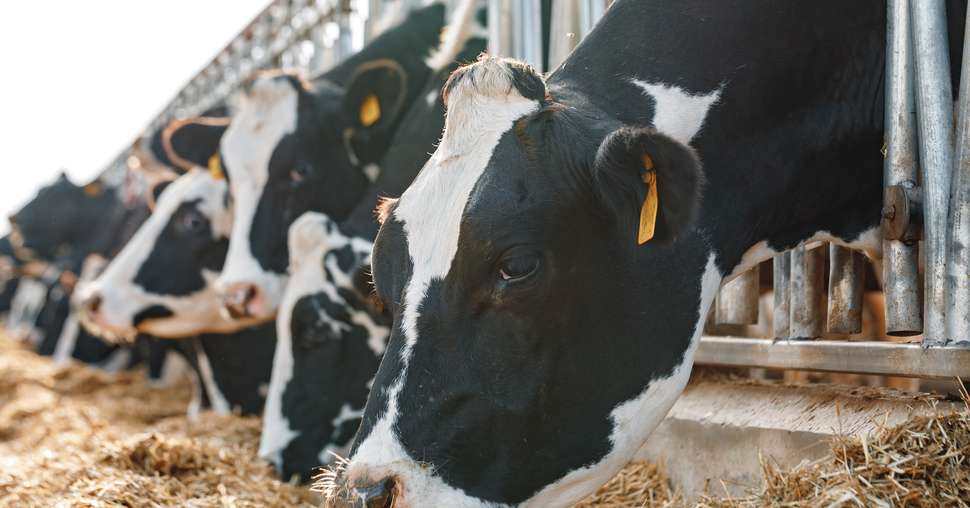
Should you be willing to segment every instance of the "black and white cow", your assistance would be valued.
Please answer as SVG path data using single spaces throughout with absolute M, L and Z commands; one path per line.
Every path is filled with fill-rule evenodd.
M 669 410 L 687 382 L 704 319 L 721 281 L 800 242 L 821 237 L 880 255 L 877 228 L 881 201 L 886 5 L 879 3 L 749 1 L 745 2 L 616 0 L 597 27 L 547 80 L 522 63 L 489 57 L 456 72 L 444 89 L 448 110 L 444 135 L 434 155 L 400 200 L 388 204 L 372 256 L 376 291 L 393 316 L 393 330 L 348 461 L 328 484 L 332 506 L 567 506 L 583 498 L 619 471 Z
M 444 104 L 439 90 L 459 62 L 471 62 L 485 49 L 484 9 L 476 12 L 474 3 L 467 3 L 455 12 L 444 36 L 439 58 L 450 58 L 452 63 L 435 71 L 418 100 L 410 108 L 381 163 L 382 171 L 345 222 L 338 225 L 320 213 L 308 212 L 295 221 L 289 231 L 289 280 L 283 293 L 278 318 L 278 338 L 261 439 L 260 456 L 274 463 L 284 479 L 296 474 L 306 481 L 317 467 L 332 461 L 335 453 L 346 456 L 347 445 L 359 425 L 360 414 L 388 335 L 386 316 L 377 313 L 366 297 L 370 294 L 368 258 L 378 226 L 373 214 L 379 196 L 400 196 L 429 157 L 444 122 Z
M 289 73 L 258 78 L 240 98 L 240 104 L 221 143 L 221 152 L 230 180 L 236 215 L 226 266 L 216 284 L 224 298 L 224 305 L 231 315 L 241 318 L 271 319 L 275 315 L 286 280 L 288 258 L 286 236 L 287 227 L 305 211 L 318 211 L 340 222 L 351 212 L 379 171 L 377 164 L 383 157 L 407 109 L 417 100 L 435 65 L 446 66 L 452 58 L 436 58 L 440 35 L 445 23 L 445 6 L 439 1 L 410 13 L 402 23 L 384 32 L 362 50 L 308 83 Z
M 317 467 L 331 462 L 336 454 L 345 455 L 359 424 L 371 381 L 380 361 L 389 332 L 387 320 L 366 300 L 370 293 L 358 291 L 354 279 L 359 267 L 367 262 L 373 244 L 367 239 L 344 235 L 333 221 L 320 213 L 308 212 L 295 221 L 289 230 L 290 280 L 284 292 L 278 318 L 277 343 L 263 421 L 259 456 L 275 464 L 283 479 L 296 475 L 306 482 Z
M 179 348 L 195 369 L 208 404 L 216 411 L 227 412 L 237 408 L 244 414 L 260 414 L 272 365 L 272 353 L 275 347 L 275 325 L 272 321 L 258 325 L 224 317 L 220 311 L 220 302 L 211 285 L 222 267 L 232 223 L 232 208 L 224 175 L 216 171 L 196 167 L 174 180 L 156 186 L 153 213 L 98 278 L 81 288 L 82 322 L 98 334 L 110 337 L 132 337 L 139 333 L 191 341 L 192 345 Z

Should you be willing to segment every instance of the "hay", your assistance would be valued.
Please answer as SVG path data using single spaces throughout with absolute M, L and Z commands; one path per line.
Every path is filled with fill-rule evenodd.
M 880 429 L 875 436 L 835 437 L 831 445 L 831 455 L 824 460 L 800 466 L 789 472 L 782 471 L 766 461 L 762 461 L 764 484 L 762 491 L 745 497 L 722 499 L 706 498 L 698 505 L 708 507 L 759 507 L 764 506 L 787 507 L 839 506 L 890 507 L 970 507 L 970 400 L 964 390 L 965 409 L 955 414 L 941 414 L 914 418 L 894 427 Z
M 259 419 L 205 414 L 190 423 L 184 416 L 191 389 L 187 381 L 166 389 L 151 388 L 140 370 L 110 376 L 76 364 L 60 368 L 5 338 L 0 338 L 0 507 L 99 507 L 116 506 L 139 507 L 175 506 L 196 507 L 291 507 L 316 506 L 315 498 L 304 489 L 278 482 L 270 466 L 255 458 L 260 428 Z
M 257 418 L 204 414 L 192 422 L 183 416 L 192 390 L 187 381 L 167 389 L 151 388 L 140 371 L 109 376 L 77 364 L 60 368 L 6 338 L 0 336 L 0 507 L 149 507 L 166 506 L 205 507 L 315 507 L 320 499 L 306 488 L 278 482 L 271 468 L 256 457 L 260 426 Z M 969 507 L 970 493 L 970 401 L 966 410 L 958 414 L 915 418 L 897 427 L 883 429 L 869 438 L 840 437 L 833 440 L 831 457 L 787 472 L 763 461 L 764 485 L 761 491 L 736 498 L 703 497 L 691 505 L 703 508 L 853 506 Z M 628 465 L 621 473 L 577 506 L 581 508 L 658 507 L 689 506 L 682 496 L 671 489 L 661 466 L 637 463 Z

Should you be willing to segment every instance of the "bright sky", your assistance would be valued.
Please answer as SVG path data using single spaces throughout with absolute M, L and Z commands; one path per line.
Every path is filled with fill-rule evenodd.
M 92 0 L 6 1 L 0 15 L 0 63 L 3 67 L 0 100 L 0 233 L 8 231 L 6 217 L 31 198 L 38 187 L 53 180 L 63 168 L 76 184 L 88 181 L 104 168 L 202 66 L 268 4 L 268 0 Z

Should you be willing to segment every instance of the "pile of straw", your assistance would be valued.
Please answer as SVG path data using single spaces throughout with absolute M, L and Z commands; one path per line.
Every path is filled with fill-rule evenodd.
M 116 506 L 139 507 L 175 506 L 196 507 L 299 507 L 316 505 L 315 499 L 305 489 L 278 482 L 272 469 L 256 458 L 260 425 L 257 418 L 204 414 L 191 423 L 184 416 L 191 392 L 187 382 L 165 389 L 152 388 L 145 381 L 144 373 L 138 371 L 109 376 L 76 364 L 60 368 L 6 339 L 0 339 L 0 507 L 97 507 Z

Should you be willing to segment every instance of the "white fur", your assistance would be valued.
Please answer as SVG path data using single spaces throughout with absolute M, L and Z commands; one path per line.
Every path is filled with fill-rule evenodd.
M 216 282 L 216 289 L 223 294 L 239 283 L 251 283 L 259 287 L 263 299 L 259 318 L 265 320 L 273 317 L 279 304 L 287 276 L 265 271 L 254 257 L 250 243 L 250 233 L 257 205 L 268 180 L 269 163 L 274 150 L 282 138 L 297 129 L 298 94 L 289 82 L 271 76 L 257 79 L 248 95 L 240 96 L 238 109 L 221 140 L 221 152 L 226 163 L 234 204 L 235 218 L 226 261 L 222 272 Z
M 136 275 L 157 245 L 158 239 L 180 205 L 198 199 L 199 212 L 211 221 L 213 239 L 228 236 L 232 225 L 232 210 L 225 206 L 226 182 L 213 177 L 204 169 L 193 169 L 173 182 L 163 191 L 151 215 L 100 276 L 93 281 L 80 284 L 78 288 L 80 302 L 95 292 L 101 296 L 102 302 L 97 316 L 83 316 L 96 329 L 103 329 L 116 335 L 131 336 L 136 332 L 131 326 L 132 319 L 138 312 L 152 305 L 161 305 L 171 310 L 174 315 L 168 318 L 150 320 L 142 324 L 139 331 L 165 337 L 183 337 L 208 331 L 225 332 L 237 330 L 243 325 L 238 322 L 221 318 L 219 314 L 220 302 L 211 283 L 217 274 L 209 271 L 202 272 L 207 283 L 205 288 L 186 296 L 173 296 L 150 293 L 135 283 Z
M 634 84 L 643 89 L 655 102 L 654 128 L 680 142 L 686 144 L 700 131 L 708 111 L 716 104 L 720 96 L 721 88 L 705 94 L 692 94 L 674 85 L 669 85 L 661 83 L 653 83 L 637 80 L 631 80 Z
M 393 427 L 400 415 L 397 398 L 405 381 L 412 348 L 419 339 L 416 328 L 420 306 L 431 280 L 446 278 L 457 250 L 461 217 L 474 186 L 483 173 L 502 135 L 513 126 L 514 121 L 537 110 L 540 103 L 523 97 L 515 91 L 506 68 L 501 62 L 487 61 L 475 65 L 475 79 L 462 79 L 449 94 L 450 107 L 440 145 L 413 183 L 402 196 L 394 213 L 403 224 L 414 269 L 405 289 L 401 327 L 406 340 L 401 352 L 402 371 L 388 390 L 388 407 L 356 452 L 347 470 L 350 481 L 362 478 L 375 479 L 393 474 L 402 479 L 404 505 L 477 506 L 480 502 L 447 485 L 409 457 L 393 432 Z
M 462 0 L 460 4 L 456 7 L 449 22 L 442 33 L 440 44 L 425 61 L 432 71 L 439 71 L 454 62 L 458 55 L 464 48 L 468 40 L 474 37 L 487 37 L 487 30 L 477 20 L 477 14 L 480 2 L 476 0 Z

